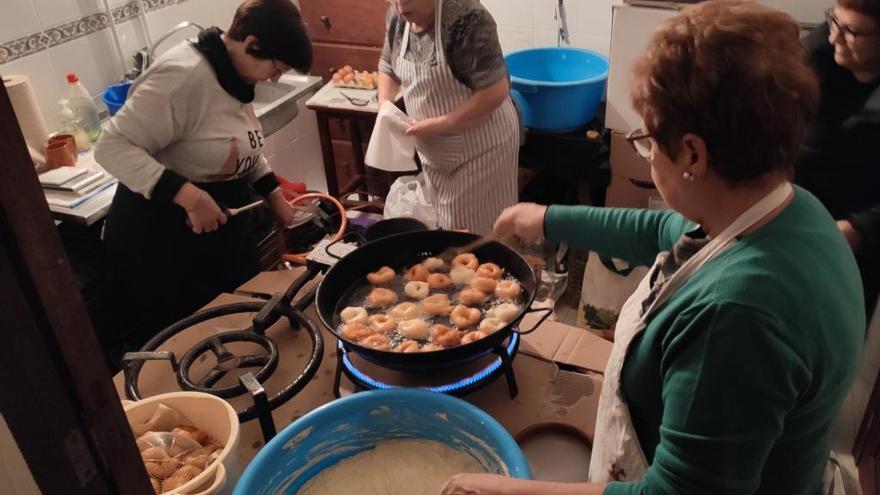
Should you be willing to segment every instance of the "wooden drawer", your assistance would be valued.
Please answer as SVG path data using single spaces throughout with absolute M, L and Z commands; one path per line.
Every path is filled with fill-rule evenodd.
M 337 140 L 333 140 L 332 143 L 335 166 L 338 182 L 341 191 L 352 181 L 356 174 L 354 158 L 350 141 Z
M 364 119 L 360 119 L 354 121 L 347 119 L 330 118 L 328 121 L 331 138 L 335 140 L 351 140 L 350 127 L 355 121 L 359 128 L 364 148 L 368 145 L 375 121 L 368 121 Z
M 388 10 L 388 2 L 379 0 L 300 0 L 301 12 L 309 34 L 313 41 L 343 43 L 361 45 L 383 46 L 386 29 L 385 17 Z
M 336 69 L 347 64 L 359 70 L 377 70 L 379 58 L 381 54 L 381 48 L 342 44 L 332 44 L 317 42 L 313 43 L 314 62 L 312 67 L 311 74 L 322 77 L 325 81 L 329 81 Z

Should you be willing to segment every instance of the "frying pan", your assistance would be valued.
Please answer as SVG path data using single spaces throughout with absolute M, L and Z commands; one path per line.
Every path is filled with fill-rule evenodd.
M 478 239 L 477 235 L 459 232 L 439 230 L 428 230 L 402 233 L 382 238 L 361 246 L 338 261 L 325 275 L 318 289 L 316 299 L 317 312 L 324 326 L 344 343 L 345 349 L 358 353 L 369 360 L 384 367 L 406 371 L 427 372 L 455 366 L 481 357 L 501 345 L 514 331 L 524 335 L 535 330 L 551 312 L 550 308 L 530 309 L 534 298 L 537 284 L 534 271 L 522 256 L 512 249 L 498 242 L 491 242 L 477 249 L 474 253 L 483 263 L 490 262 L 497 264 L 520 282 L 523 290 L 521 312 L 511 323 L 484 338 L 471 343 L 438 351 L 418 353 L 402 353 L 373 349 L 344 339 L 337 331 L 341 322 L 339 313 L 351 290 L 364 284 L 366 275 L 388 265 L 398 271 L 442 252 L 450 246 L 461 246 Z M 524 315 L 531 312 L 544 312 L 543 316 L 529 329 L 520 331 L 517 327 Z

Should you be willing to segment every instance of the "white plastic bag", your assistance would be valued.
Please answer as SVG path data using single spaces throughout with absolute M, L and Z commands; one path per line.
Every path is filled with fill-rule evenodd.
M 635 290 L 648 271 L 647 267 L 632 267 L 620 260 L 604 260 L 595 252 L 590 251 L 584 274 L 581 297 L 578 313 L 578 325 L 587 328 L 594 333 L 608 340 L 614 340 L 614 333 L 618 317 L 624 303 Z
M 433 229 L 437 227 L 437 213 L 428 187 L 424 179 L 424 174 L 417 176 L 406 176 L 398 178 L 391 186 L 385 201 L 383 214 L 384 218 L 408 217 L 417 219 Z

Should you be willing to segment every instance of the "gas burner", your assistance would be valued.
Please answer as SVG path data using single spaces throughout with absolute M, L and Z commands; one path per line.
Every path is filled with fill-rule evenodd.
M 265 302 L 247 302 L 224 305 L 198 312 L 166 328 L 146 343 L 140 352 L 127 353 L 124 358 L 125 393 L 128 399 L 136 401 L 142 398 L 138 384 L 140 373 L 146 360 L 168 360 L 177 382 L 182 390 L 208 393 L 226 399 L 248 394 L 252 396 L 254 405 L 238 411 L 239 421 L 245 422 L 258 417 L 267 443 L 277 432 L 270 412 L 285 403 L 305 387 L 318 371 L 323 355 L 324 345 L 322 336 L 316 324 L 303 314 L 303 310 L 314 302 L 315 294 L 314 288 L 292 304 L 293 299 L 303 287 L 319 273 L 318 269 L 311 267 L 282 294 L 277 294 Z M 267 396 L 263 386 L 278 366 L 279 356 L 277 346 L 265 332 L 283 316 L 287 318 L 292 331 L 306 330 L 313 345 L 308 361 L 302 373 L 273 396 Z M 199 342 L 178 359 L 172 351 L 157 351 L 163 343 L 189 328 L 214 318 L 241 313 L 256 313 L 248 328 L 216 334 Z M 191 371 L 196 363 L 202 361 L 209 354 L 215 355 L 216 363 L 200 380 L 193 380 Z M 261 350 L 254 354 L 237 355 L 229 349 L 228 344 L 240 342 L 253 343 Z M 231 371 L 259 367 L 257 371 L 238 375 L 236 384 L 231 386 L 216 386 Z
M 477 359 L 430 374 L 390 369 L 368 360 L 356 352 L 348 350 L 340 340 L 337 345 L 337 365 L 334 386 L 334 394 L 336 398 L 341 397 L 340 385 L 342 372 L 355 385 L 356 391 L 413 387 L 461 397 L 491 383 L 503 373 L 506 377 L 510 397 L 514 398 L 519 392 L 512 366 L 512 361 L 517 352 L 521 338 L 517 332 L 513 332 L 507 340 L 487 354 Z

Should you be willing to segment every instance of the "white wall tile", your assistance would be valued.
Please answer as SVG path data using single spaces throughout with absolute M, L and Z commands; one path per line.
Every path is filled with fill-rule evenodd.
M 556 8 L 559 0 L 534 0 L 533 5 L 533 26 L 535 29 L 552 30 L 558 29 L 558 20 L 556 17 Z M 567 4 L 580 0 L 568 0 Z
M 41 28 L 32 0 L 3 0 L 2 11 L 2 15 L 0 15 L 0 42 L 10 41 L 23 36 L 39 31 Z
M 127 71 L 132 65 L 132 56 L 139 50 L 148 45 L 140 22 L 136 19 L 128 21 L 118 24 L 116 28 L 119 38 L 121 48 L 125 58 L 124 63 Z
M 215 25 L 223 29 L 227 29 L 234 15 L 235 10 L 240 3 L 240 0 L 189 0 L 183 3 L 148 13 L 146 17 L 151 39 L 155 42 L 176 25 L 184 21 L 194 22 L 204 27 Z M 159 55 L 183 40 L 195 37 L 197 33 L 196 28 L 188 28 L 172 35 L 159 46 L 155 54 Z
M 535 29 L 533 33 L 533 47 L 556 47 L 558 44 L 558 31 L 554 30 L 539 29 Z
M 103 30 L 79 39 L 53 47 L 49 51 L 52 60 L 56 70 L 63 78 L 70 72 L 75 72 L 82 83 L 92 95 L 98 95 L 105 89 L 107 85 L 120 79 L 124 71 L 118 59 L 109 30 Z M 62 84 L 66 86 L 66 80 L 62 79 Z
M 533 0 L 483 0 L 483 5 L 488 9 L 499 26 L 527 27 L 531 28 L 533 25 L 532 17 L 533 13 Z
M 45 29 L 62 23 L 78 19 L 85 16 L 97 13 L 103 10 L 102 2 L 99 0 L 33 0 L 40 21 Z
M 579 33 L 585 34 L 606 36 L 610 37 L 612 16 L 612 0 L 591 0 L 583 3 L 583 7 L 578 12 L 573 24 L 572 30 Z
M 56 103 L 62 96 L 62 75 L 57 74 L 48 51 L 43 51 L 24 58 L 0 65 L 0 74 L 6 75 L 17 74 L 24 74 L 29 76 L 33 88 L 41 107 L 44 117 L 47 117 L 58 110 Z

